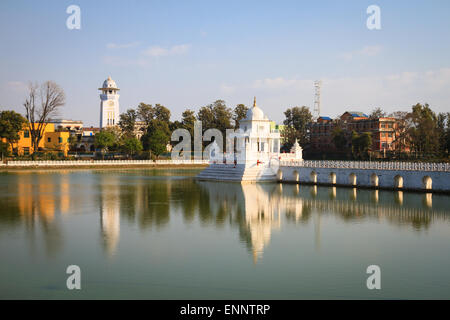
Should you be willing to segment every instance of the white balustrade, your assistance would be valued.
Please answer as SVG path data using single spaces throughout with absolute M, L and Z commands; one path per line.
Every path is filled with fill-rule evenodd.
M 280 166 L 302 167 L 313 168 L 325 168 L 360 169 L 369 170 L 373 169 L 384 170 L 394 170 L 401 171 L 405 170 L 414 171 L 429 171 L 450 172 L 450 163 L 429 163 L 395 162 L 351 161 L 338 161 L 314 160 L 292 161 L 280 160 Z

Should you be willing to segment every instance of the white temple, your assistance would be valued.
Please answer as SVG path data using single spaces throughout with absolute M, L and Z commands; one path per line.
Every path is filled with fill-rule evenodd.
M 249 182 L 264 181 L 275 181 L 280 161 L 281 160 L 289 159 L 302 160 L 302 149 L 296 141 L 290 153 L 286 154 L 280 154 L 280 135 L 279 131 L 271 128 L 271 122 L 261 109 L 256 104 L 256 97 L 252 107 L 247 111 L 246 118 L 239 122 L 239 129 L 231 139 L 227 139 L 227 144 L 235 142 L 234 152 L 224 153 L 222 155 L 216 143 L 212 147 L 210 157 L 210 166 L 198 175 L 196 179 L 203 180 L 234 181 L 245 181 Z

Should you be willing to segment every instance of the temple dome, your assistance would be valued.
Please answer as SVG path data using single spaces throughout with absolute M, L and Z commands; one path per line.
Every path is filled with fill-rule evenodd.
M 248 110 L 246 114 L 246 120 L 265 120 L 268 118 L 266 117 L 265 117 L 264 113 L 256 104 L 256 99 L 255 97 L 253 107 Z

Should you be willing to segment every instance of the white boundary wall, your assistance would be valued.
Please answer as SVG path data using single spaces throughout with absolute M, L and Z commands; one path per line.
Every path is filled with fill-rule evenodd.
M 50 160 L 48 161 L 10 161 L 6 164 L 2 164 L 3 167 L 45 167 L 47 166 L 51 167 L 58 166 L 98 166 L 131 165 L 156 165 L 165 164 L 174 165 L 197 164 L 209 164 L 209 160 L 143 160 L 92 160 L 94 161 L 86 160 Z

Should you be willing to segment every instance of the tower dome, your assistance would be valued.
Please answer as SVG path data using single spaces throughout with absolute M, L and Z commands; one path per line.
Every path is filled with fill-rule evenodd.
M 101 89 L 113 89 L 120 90 L 117 87 L 117 86 L 114 80 L 112 80 L 110 76 L 103 82 L 103 85 Z
M 246 114 L 246 120 L 263 120 L 268 119 L 264 116 L 264 112 L 256 105 L 256 96 L 254 99 L 253 107 L 248 110 Z

